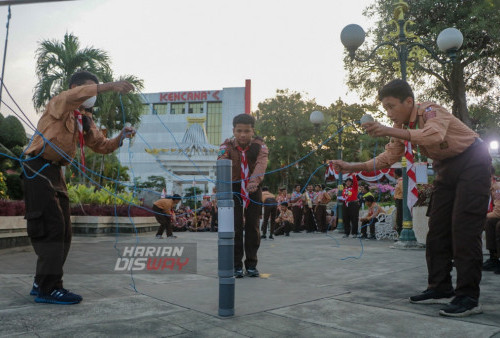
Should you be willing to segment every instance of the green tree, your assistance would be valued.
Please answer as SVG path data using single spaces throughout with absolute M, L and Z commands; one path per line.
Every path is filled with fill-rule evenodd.
M 195 186 L 194 187 L 190 187 L 186 189 L 185 188 L 185 193 L 184 197 L 185 201 L 183 204 L 187 205 L 192 209 L 200 208 L 201 206 L 202 197 L 201 194 L 203 193 L 201 189 Z
M 440 31 L 448 27 L 455 27 L 463 33 L 464 41 L 456 62 L 442 65 L 427 55 L 420 60 L 410 56 L 408 80 L 421 95 L 420 99 L 434 99 L 444 104 L 451 104 L 453 114 L 471 127 L 472 123 L 467 104 L 467 97 L 477 97 L 489 94 L 500 74 L 500 31 L 497 26 L 500 21 L 500 12 L 498 8 L 498 1 L 488 0 L 461 1 L 451 0 L 444 0 L 437 2 L 433 0 L 407 0 L 409 7 L 406 17 L 416 24 L 408 26 L 408 30 L 420 37 L 422 42 L 443 58 L 443 53 L 438 52 L 435 40 Z M 398 60 L 394 56 L 384 59 L 375 56 L 371 62 L 361 63 L 351 61 L 346 54 L 345 62 L 348 70 L 348 87 L 357 90 L 365 97 L 372 97 L 382 85 L 395 78 L 400 77 Z M 394 32 L 394 25 L 387 23 L 393 19 L 394 1 L 377 0 L 375 4 L 368 7 L 364 14 L 369 18 L 378 17 L 375 27 L 369 30 L 369 34 L 374 39 L 359 51 L 359 56 L 367 56 L 377 44 L 381 43 L 389 32 Z
M 52 97 L 64 90 L 68 89 L 68 82 L 71 75 L 80 69 L 84 69 L 94 73 L 100 78 L 109 67 L 109 57 L 105 51 L 91 47 L 81 48 L 79 38 L 70 33 L 65 33 L 63 41 L 53 40 L 45 40 L 41 41 L 37 50 L 36 59 L 36 73 L 38 80 L 34 90 L 33 99 L 34 106 L 37 111 L 41 111 Z
M 357 122 L 365 112 L 371 112 L 377 116 L 375 106 L 365 105 L 349 105 L 340 100 L 327 107 L 320 106 L 313 100 L 305 99 L 301 93 L 285 90 L 277 90 L 276 97 L 267 99 L 258 105 L 256 131 L 259 136 L 263 137 L 269 149 L 269 160 L 267 171 L 278 170 L 278 172 L 266 175 L 264 184 L 269 186 L 272 191 L 276 191 L 278 186 L 287 185 L 290 189 L 294 183 L 305 184 L 314 171 L 328 160 L 337 158 L 339 144 L 337 136 L 339 111 L 341 116 L 341 126 L 345 126 L 342 132 L 343 159 L 350 161 L 357 161 L 369 159 L 360 152 L 362 145 L 360 136 L 362 131 Z M 315 110 L 322 111 L 326 119 L 322 126 L 315 127 L 309 120 L 310 113 Z M 312 178 L 310 183 L 323 183 L 326 168 L 320 168 Z M 367 149 L 376 141 L 367 139 L 364 155 L 368 153 Z M 284 170 L 279 170 L 291 164 L 304 157 L 311 152 L 311 154 L 296 164 Z M 382 145 L 379 151 L 384 149 Z
M 99 94 L 94 111 L 94 117 L 101 128 L 105 128 L 110 133 L 114 133 L 123 129 L 125 123 L 129 123 L 137 128 L 139 126 L 141 113 L 143 108 L 143 104 L 138 94 L 130 93 L 123 95 L 113 92 Z M 115 79 L 112 73 L 108 68 L 104 73 L 100 79 L 103 82 L 127 81 L 133 85 L 139 91 L 143 89 L 143 80 L 140 79 L 133 75 L 127 75 L 121 76 Z
M 140 177 L 136 177 L 134 182 L 136 187 L 140 189 L 149 189 L 154 190 L 160 192 L 166 187 L 166 182 L 165 177 L 161 176 L 153 175 L 152 176 L 148 176 L 147 180 L 142 182 Z
M 6 147 L 10 149 L 16 146 L 22 146 L 26 145 L 27 141 L 26 133 L 24 128 L 22 124 L 17 117 L 13 116 L 8 116 L 0 121 L 0 143 Z

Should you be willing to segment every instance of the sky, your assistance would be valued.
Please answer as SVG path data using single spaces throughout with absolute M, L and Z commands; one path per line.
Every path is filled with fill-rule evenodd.
M 243 87 L 246 79 L 252 79 L 252 110 L 256 110 L 258 102 L 274 97 L 277 89 L 287 89 L 307 93 L 307 98 L 315 98 L 317 103 L 327 106 L 340 98 L 349 103 L 360 102 L 355 92 L 350 93 L 345 84 L 346 76 L 343 65 L 344 48 L 340 41 L 340 32 L 346 24 L 359 23 L 366 31 L 369 25 L 361 13 L 373 0 L 139 0 L 78 0 L 65 2 L 13 5 L 8 41 L 4 80 L 8 89 L 22 109 L 35 125 L 40 116 L 35 113 L 32 102 L 33 91 L 37 80 L 35 73 L 36 50 L 41 40 L 62 40 L 66 31 L 80 38 L 81 48 L 90 46 L 108 51 L 115 76 L 131 74 L 144 80 L 144 93 L 155 92 L 201 90 L 215 90 L 227 87 Z M 7 6 L 1 6 L 0 11 L 0 46 L 4 45 L 6 32 Z M 5 116 L 11 114 L 3 104 L 0 112 Z M 4 91 L 2 98 L 8 105 L 12 102 Z

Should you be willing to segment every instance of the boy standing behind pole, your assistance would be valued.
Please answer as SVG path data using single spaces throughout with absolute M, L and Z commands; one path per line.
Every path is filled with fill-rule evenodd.
M 245 266 L 248 277 L 258 277 L 259 273 L 257 269 L 257 253 L 260 243 L 259 220 L 262 208 L 261 204 L 262 200 L 260 185 L 264 177 L 268 158 L 268 149 L 261 138 L 255 136 L 254 126 L 256 121 L 251 115 L 241 114 L 234 117 L 233 122 L 233 138 L 225 140 L 219 149 L 218 159 L 232 159 L 232 176 L 233 198 L 235 203 L 234 210 L 235 243 L 234 248 L 234 274 L 236 278 L 244 277 L 242 260 L 245 253 Z M 243 240 L 243 229 L 246 234 Z

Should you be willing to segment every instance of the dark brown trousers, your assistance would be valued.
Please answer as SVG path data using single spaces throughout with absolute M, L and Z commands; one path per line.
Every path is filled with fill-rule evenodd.
M 396 211 L 396 228 L 398 235 L 401 234 L 403 222 L 403 200 L 401 199 L 395 199 Z
M 353 201 L 348 203 L 347 207 L 344 202 L 342 205 L 342 214 L 345 233 L 347 236 L 351 233 L 353 235 L 358 235 L 359 209 L 359 205 L 357 201 Z
M 306 205 L 305 207 L 304 205 L 304 222 L 305 228 L 307 232 L 314 232 L 317 228 L 317 226 L 314 214 L 314 209 L 310 208 Z
M 152 209 L 155 213 L 154 215 L 156 219 L 160 225 L 156 234 L 158 236 L 162 236 L 165 230 L 166 230 L 167 237 L 169 237 L 173 235 L 173 227 L 171 219 L 171 216 L 166 215 L 163 210 L 155 205 L 154 204 Z
M 39 286 L 41 294 L 48 294 L 54 289 L 63 287 L 63 267 L 71 245 L 72 233 L 70 218 L 70 206 L 66 186 L 61 167 L 50 163 L 42 158 L 27 161 L 23 166 L 28 176 L 24 175 L 25 201 L 26 209 L 27 231 L 37 257 L 35 281 Z M 39 175 L 35 173 L 46 165 Z
M 326 219 L 327 212 L 326 214 L 326 205 L 319 205 L 315 206 L 315 218 L 317 223 L 318 231 L 325 232 L 326 232 L 327 228 Z
M 255 269 L 258 261 L 257 254 L 260 244 L 259 220 L 262 212 L 261 197 L 261 192 L 260 188 L 255 192 L 250 194 L 249 196 L 251 200 L 258 203 L 251 202 L 246 210 L 243 208 L 242 201 L 239 194 L 235 194 L 234 199 L 234 226 L 235 230 L 234 247 L 234 265 L 235 269 L 240 269 L 244 266 L 242 261 L 245 254 L 245 260 L 244 264 L 246 269 Z M 233 191 L 240 192 L 240 183 L 233 185 Z M 245 233 L 243 239 L 243 232 Z
M 293 216 L 294 218 L 294 222 L 293 231 L 296 232 L 301 231 L 302 227 L 303 209 L 302 207 L 298 206 L 293 206 L 292 209 Z
M 270 222 L 270 235 L 274 234 L 275 228 L 275 222 L 277 211 L 277 203 L 276 199 L 272 198 L 267 198 L 264 202 L 264 213 L 262 227 L 262 235 L 266 235 L 269 222 Z
M 491 252 L 496 253 L 497 258 L 500 253 L 500 218 L 488 218 L 485 225 L 486 241 L 486 248 Z
M 426 256 L 428 271 L 428 287 L 443 291 L 452 289 L 451 271 L 453 262 L 457 272 L 457 279 L 455 291 L 457 296 L 468 296 L 478 300 L 480 292 L 479 286 L 481 278 L 482 260 L 482 243 L 481 236 L 488 206 L 490 182 L 490 173 L 491 159 L 484 143 L 477 141 L 461 154 L 455 157 L 441 161 L 434 161 L 434 168 L 437 174 L 428 212 L 429 220 L 429 230 L 426 242 Z

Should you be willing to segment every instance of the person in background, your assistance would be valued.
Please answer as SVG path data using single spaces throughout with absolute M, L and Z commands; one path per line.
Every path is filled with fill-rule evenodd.
M 181 195 L 175 194 L 170 198 L 163 198 L 158 200 L 154 202 L 152 210 L 155 212 L 154 216 L 160 225 L 156 234 L 156 239 L 162 239 L 163 232 L 166 230 L 167 238 L 178 238 L 173 235 L 173 225 L 176 221 L 175 210 L 175 206 L 180 203 L 181 199 Z
M 483 263 L 482 271 L 494 271 L 495 274 L 500 274 L 500 262 L 499 258 L 500 250 L 500 183 L 496 182 L 495 176 L 495 170 L 492 166 L 491 171 L 492 180 L 491 193 L 491 198 L 493 202 L 493 207 L 491 211 L 487 213 L 485 226 L 486 240 L 486 247 L 490 254 L 490 258 Z
M 292 211 L 294 217 L 294 221 L 293 232 L 296 233 L 300 233 L 302 230 L 303 207 L 303 203 L 301 190 L 301 186 L 297 183 L 294 188 L 294 190 L 290 198 L 290 202 Z
M 304 208 L 304 221 L 307 234 L 308 233 L 313 233 L 317 228 L 316 221 L 314 217 L 314 212 L 313 203 L 315 196 L 313 189 L 313 185 L 309 184 L 306 189 L 302 196 Z
M 358 181 L 356 175 L 352 175 L 352 177 L 348 177 L 345 182 L 345 185 L 342 191 L 342 196 L 343 202 L 342 209 L 343 207 L 342 213 L 345 231 L 344 238 L 348 238 L 350 233 L 352 234 L 352 238 L 358 238 L 359 207 L 357 198 L 358 192 Z
M 327 229 L 326 217 L 327 215 L 326 209 L 326 205 L 330 202 L 331 198 L 329 194 L 324 190 L 324 186 L 317 184 L 315 187 L 315 195 L 316 193 L 315 199 L 316 203 L 315 210 L 315 217 L 319 231 L 326 233 Z
M 288 203 L 283 201 L 280 205 L 280 210 L 279 215 L 275 220 L 276 224 L 278 224 L 278 226 L 275 232 L 276 237 L 277 236 L 285 234 L 285 236 L 289 236 L 291 228 L 292 228 L 293 220 L 293 215 L 292 211 L 288 209 Z
M 262 198 L 264 205 L 264 213 L 262 225 L 261 229 L 262 233 L 261 238 L 266 239 L 268 224 L 270 225 L 269 239 L 274 239 L 273 236 L 275 229 L 275 220 L 277 212 L 277 201 L 274 194 L 272 194 L 267 186 L 262 188 Z
M 360 219 L 361 223 L 361 234 L 362 232 L 361 238 L 368 239 L 376 239 L 375 232 L 375 224 L 377 220 L 377 216 L 381 213 L 385 213 L 385 211 L 375 202 L 375 198 L 371 195 L 365 196 L 365 202 L 368 207 L 368 212 L 366 216 Z M 367 236 L 367 229 L 368 225 L 370 229 L 370 237 Z
M 399 236 L 401 234 L 403 222 L 403 187 L 402 168 L 395 168 L 395 177 L 397 181 L 394 192 L 394 196 L 396 208 L 396 230 Z

